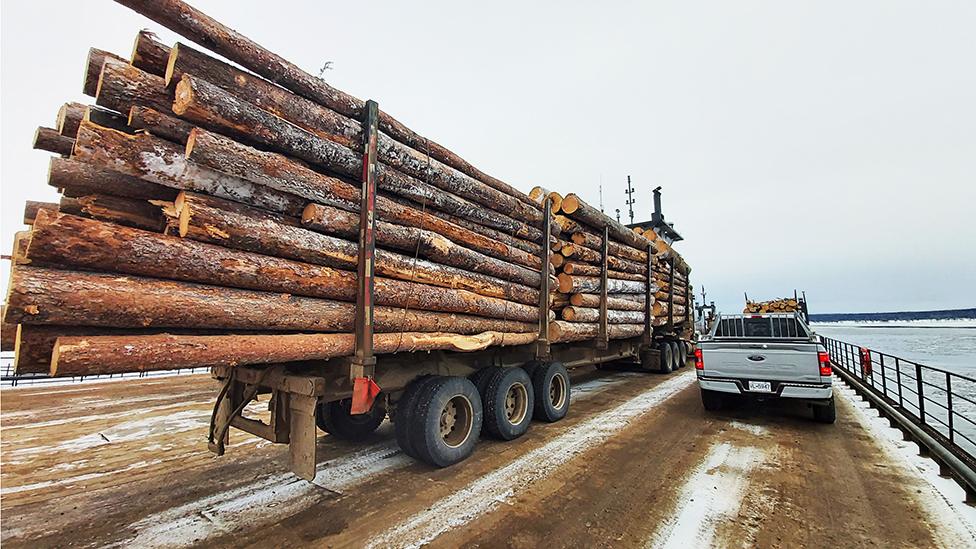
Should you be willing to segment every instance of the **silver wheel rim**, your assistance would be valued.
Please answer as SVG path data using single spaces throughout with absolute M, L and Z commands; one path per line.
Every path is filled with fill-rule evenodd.
M 513 425 L 519 425 L 525 418 L 527 414 L 528 392 L 525 386 L 521 383 L 517 382 L 510 387 L 506 394 L 504 405 L 507 419 Z
M 565 403 L 567 392 L 566 390 L 567 386 L 566 380 L 561 373 L 553 376 L 550 384 L 549 395 L 549 399 L 551 404 L 554 409 L 561 409 Z
M 473 408 L 470 401 L 463 395 L 456 395 L 447 402 L 441 411 L 439 425 L 440 435 L 447 446 L 453 448 L 459 447 L 469 438 L 473 423 Z

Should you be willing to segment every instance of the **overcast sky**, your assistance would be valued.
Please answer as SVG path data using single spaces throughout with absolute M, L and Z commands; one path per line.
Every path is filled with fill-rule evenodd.
M 743 293 L 766 299 L 805 289 L 817 313 L 976 307 L 976 2 L 863 1 L 569 2 L 279 2 L 197 0 L 193 4 L 316 75 L 326 60 L 334 64 L 324 77 L 337 87 L 364 99 L 371 98 L 413 129 L 445 145 L 482 169 L 527 192 L 533 185 L 579 194 L 596 206 L 601 180 L 606 211 L 625 210 L 623 190 L 628 173 L 636 185 L 637 218 L 649 218 L 652 187 L 663 186 L 665 215 L 686 238 L 677 247 L 693 267 L 693 281 L 726 311 L 741 310 Z M 56 201 L 56 193 L 46 185 L 47 153 L 30 149 L 35 127 L 51 125 L 62 102 L 91 101 L 80 93 L 87 48 L 94 46 L 128 56 L 137 30 L 148 27 L 170 44 L 176 36 L 112 1 L 3 0 L 0 4 L 0 106 L 3 249 L 8 249 L 26 199 Z

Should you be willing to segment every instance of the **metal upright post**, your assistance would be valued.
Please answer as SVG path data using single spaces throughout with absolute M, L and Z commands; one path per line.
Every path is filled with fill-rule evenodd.
M 674 296 L 676 283 L 675 276 L 674 258 L 673 257 L 669 259 L 670 284 L 669 291 L 668 329 L 669 332 L 673 332 L 674 328 Z
M 607 349 L 609 344 L 608 315 L 608 309 L 607 305 L 608 295 L 608 247 L 609 233 L 608 226 L 604 226 L 603 239 L 601 249 L 602 254 L 601 277 L 601 292 L 598 343 L 598 349 Z
M 543 237 L 540 255 L 541 263 L 539 309 L 539 335 L 536 346 L 536 359 L 540 361 L 547 361 L 550 357 L 550 343 L 548 337 L 550 322 L 549 316 L 550 310 L 550 280 L 548 272 L 551 250 L 551 198 L 545 197 L 543 207 Z
M 653 285 L 654 281 L 653 271 L 654 257 L 654 245 L 649 243 L 647 249 L 647 271 L 646 282 L 645 303 L 644 307 L 645 313 L 644 329 L 642 341 L 645 345 L 649 345 L 652 341 L 653 337 L 653 313 L 654 291 Z
M 357 297 L 355 313 L 355 352 L 350 363 L 350 377 L 353 383 L 352 414 L 361 414 L 369 411 L 379 390 L 374 380 L 376 359 L 373 353 L 373 324 L 375 241 L 375 221 L 377 146 L 379 109 L 375 101 L 369 100 L 366 104 L 365 118 L 363 126 L 364 134 L 362 188 L 360 211 L 359 248 L 357 275 Z

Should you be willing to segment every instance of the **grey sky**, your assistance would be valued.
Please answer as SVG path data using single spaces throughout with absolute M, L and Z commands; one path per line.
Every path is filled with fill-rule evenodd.
M 413 129 L 448 146 L 484 170 L 526 191 L 534 185 L 579 194 L 595 205 L 602 178 L 606 211 L 625 210 L 623 185 L 629 173 L 637 186 L 638 217 L 648 217 L 653 186 L 664 186 L 665 215 L 687 239 L 678 246 L 694 269 L 693 278 L 727 312 L 741 308 L 743 290 L 756 297 L 773 297 L 806 288 L 815 311 L 864 311 L 972 307 L 976 296 L 976 2 L 897 1 L 537 2 L 278 2 L 197 0 L 191 3 L 315 74 L 327 59 L 335 62 L 324 78 L 345 91 L 374 100 Z M 112 1 L 4 0 L 0 6 L 0 106 L 3 249 L 19 229 L 24 200 L 56 200 L 45 182 L 48 154 L 30 149 L 34 128 L 52 124 L 60 104 L 69 100 L 88 101 L 80 92 L 85 56 L 90 45 L 128 56 L 136 31 L 148 27 L 169 44 L 178 38 Z

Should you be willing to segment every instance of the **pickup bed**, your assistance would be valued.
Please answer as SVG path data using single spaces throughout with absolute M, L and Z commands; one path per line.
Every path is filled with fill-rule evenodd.
M 708 335 L 702 338 L 696 358 L 696 370 L 704 407 L 708 410 L 718 410 L 732 394 L 761 399 L 793 399 L 806 402 L 812 406 L 815 420 L 832 424 L 836 418 L 832 387 L 832 373 L 828 354 L 799 314 L 725 315 L 717 319 Z

